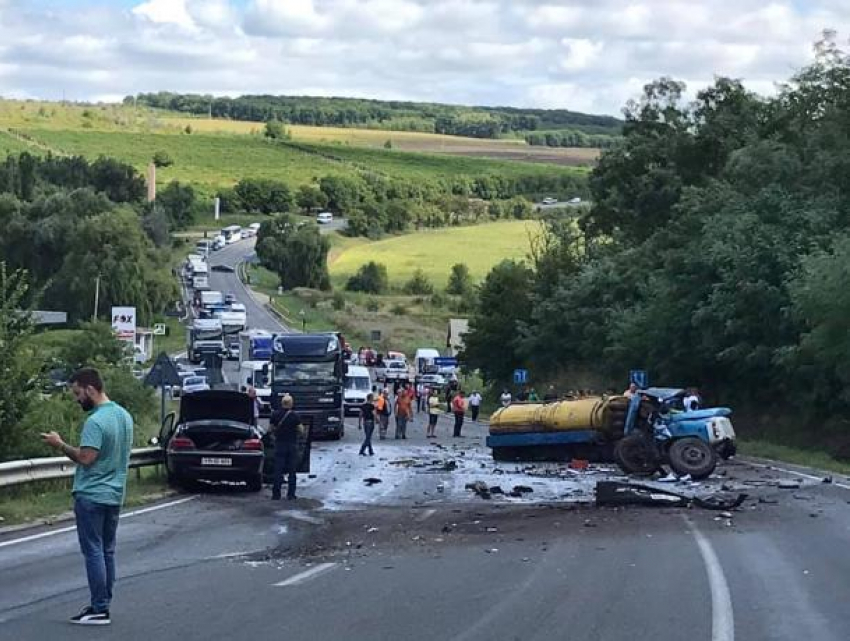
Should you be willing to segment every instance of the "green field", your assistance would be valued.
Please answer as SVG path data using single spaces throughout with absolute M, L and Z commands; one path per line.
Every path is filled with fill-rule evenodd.
M 512 221 L 483 224 L 475 226 L 422 231 L 372 242 L 367 241 L 351 242 L 337 252 L 332 252 L 330 263 L 331 276 L 334 286 L 341 287 L 350 276 L 364 263 L 373 260 L 386 265 L 392 286 L 399 286 L 409 279 L 417 268 L 421 268 L 438 290 L 445 287 L 452 265 L 456 263 L 465 263 L 476 281 L 483 279 L 494 265 L 504 259 L 523 259 L 529 252 L 530 237 L 534 235 L 538 223 L 531 221 Z

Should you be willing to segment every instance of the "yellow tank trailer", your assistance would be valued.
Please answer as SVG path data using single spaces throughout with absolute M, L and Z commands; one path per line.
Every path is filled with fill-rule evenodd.
M 613 440 L 622 436 L 630 399 L 623 396 L 595 397 L 542 404 L 514 404 L 496 411 L 490 418 L 490 435 L 529 432 L 536 432 L 595 431 L 606 440 Z

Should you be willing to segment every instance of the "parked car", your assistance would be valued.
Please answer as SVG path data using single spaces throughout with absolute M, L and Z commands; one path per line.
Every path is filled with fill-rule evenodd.
M 187 376 L 183 381 L 181 396 L 203 391 L 209 391 L 210 387 L 207 378 L 204 376 Z
M 543 199 L 542 198 L 541 204 L 546 205 L 553 205 L 558 203 L 558 201 L 556 198 L 548 197 Z
M 182 397 L 178 414 L 170 413 L 163 422 L 159 437 L 151 442 L 164 448 L 168 482 L 173 485 L 186 486 L 197 480 L 226 481 L 244 481 L 252 492 L 261 490 L 264 453 L 261 431 L 253 424 L 253 401 L 246 393 L 230 390 L 205 390 Z
M 239 340 L 237 335 L 236 339 L 229 343 L 226 348 L 228 360 L 239 360 L 240 356 L 240 345 Z
M 384 363 L 385 367 L 383 371 L 383 376 L 382 380 L 385 382 L 396 382 L 394 381 L 406 382 L 410 380 L 408 367 L 406 361 L 398 360 L 386 360 Z
M 246 228 L 246 229 L 241 230 L 240 235 L 242 239 L 246 239 L 254 235 L 252 231 L 251 230 Z
M 261 226 L 261 223 L 260 223 L 254 222 L 256 223 L 251 223 L 248 227 L 248 229 L 252 231 L 255 235 L 257 234 Z
M 333 222 L 333 214 L 329 212 L 322 212 L 316 215 L 316 222 L 320 224 L 328 224 Z
M 218 265 L 211 266 L 211 270 L 215 272 L 230 273 L 235 273 L 235 268 L 229 265 L 220 264 Z

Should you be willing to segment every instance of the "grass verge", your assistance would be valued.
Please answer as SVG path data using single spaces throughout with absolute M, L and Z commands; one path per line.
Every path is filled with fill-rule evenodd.
M 28 523 L 50 522 L 72 510 L 73 501 L 70 493 L 71 479 L 59 480 L 35 483 L 0 490 L 0 526 L 7 526 Z M 127 490 L 124 508 L 130 508 L 154 501 L 168 495 L 170 491 L 167 486 L 164 472 L 157 466 L 139 468 L 142 477 L 138 479 L 136 470 L 130 470 L 128 474 Z
M 738 439 L 739 454 L 773 460 L 815 469 L 850 475 L 850 463 L 839 461 L 823 451 L 805 449 L 778 444 L 763 440 Z

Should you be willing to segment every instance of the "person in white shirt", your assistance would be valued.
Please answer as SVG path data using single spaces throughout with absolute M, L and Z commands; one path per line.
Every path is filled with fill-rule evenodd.
M 510 405 L 512 400 L 512 395 L 506 388 L 500 396 L 500 402 L 502 407 L 506 407 Z
M 683 402 L 683 406 L 685 411 L 695 411 L 700 408 L 701 402 L 698 392 L 696 388 L 690 388 L 688 391 L 688 395 L 684 397 Z
M 481 394 L 477 391 L 473 391 L 468 398 L 468 403 L 471 414 L 471 418 L 473 422 L 477 421 L 480 409 L 482 398 Z

